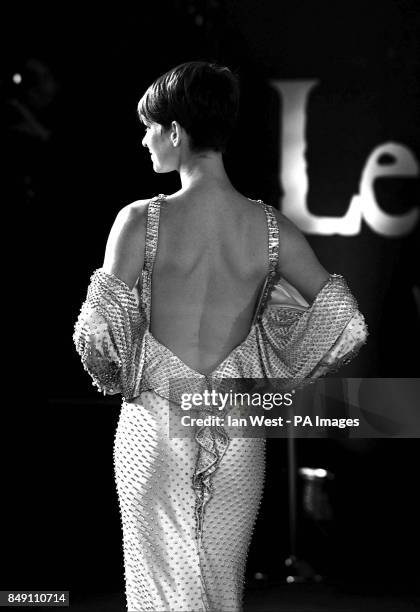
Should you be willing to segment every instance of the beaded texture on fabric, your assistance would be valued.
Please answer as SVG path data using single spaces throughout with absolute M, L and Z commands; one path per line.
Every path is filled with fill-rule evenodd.
M 140 306 L 136 290 L 131 291 L 125 283 L 115 276 L 98 269 L 91 276 L 86 299 L 81 308 L 75 327 L 73 337 L 76 349 L 80 356 L 84 367 L 92 377 L 94 385 L 105 394 L 121 393 L 124 395 L 134 388 L 141 358 L 142 349 L 141 344 L 146 322 L 146 318 Z
M 263 207 L 267 220 L 268 238 L 268 258 L 269 268 L 261 300 L 257 308 L 255 315 L 257 317 L 264 311 L 267 301 L 272 289 L 278 261 L 279 241 L 279 229 L 272 209 L 261 200 L 257 200 L 257 203 Z

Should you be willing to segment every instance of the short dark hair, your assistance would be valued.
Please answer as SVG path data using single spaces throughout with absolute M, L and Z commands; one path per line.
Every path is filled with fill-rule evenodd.
M 138 104 L 138 112 L 141 119 L 147 123 L 156 122 L 168 130 L 172 121 L 178 121 L 189 135 L 191 150 L 196 152 L 211 150 L 224 152 L 235 126 L 238 114 L 240 93 L 238 79 L 229 68 L 213 63 L 201 61 L 193 61 L 179 65 L 161 76 L 148 88 Z

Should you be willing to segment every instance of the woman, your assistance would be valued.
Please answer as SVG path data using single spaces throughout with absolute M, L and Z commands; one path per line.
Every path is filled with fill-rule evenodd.
M 121 209 L 110 232 L 102 268 L 94 272 L 75 330 L 74 340 L 83 363 L 98 388 L 107 394 L 122 393 L 123 401 L 114 447 L 115 474 L 122 520 L 127 606 L 129 610 L 209 610 L 238 611 L 241 607 L 245 561 L 261 497 L 264 475 L 264 439 L 231 437 L 224 426 L 198 426 L 193 437 L 170 437 L 167 430 L 170 411 L 176 412 L 183 393 L 207 389 L 223 379 L 283 377 L 303 383 L 342 363 L 356 352 L 367 336 L 364 321 L 342 276 L 331 275 L 321 266 L 300 231 L 280 213 L 262 202 L 249 200 L 234 188 L 225 171 L 222 156 L 233 129 L 238 110 L 239 93 L 237 80 L 228 68 L 204 62 L 191 62 L 178 66 L 155 81 L 140 100 L 138 112 L 147 130 L 141 144 L 149 150 L 155 173 L 178 171 L 182 188 L 174 194 L 135 202 Z M 209 406 L 208 413 L 217 412 L 218 406 Z

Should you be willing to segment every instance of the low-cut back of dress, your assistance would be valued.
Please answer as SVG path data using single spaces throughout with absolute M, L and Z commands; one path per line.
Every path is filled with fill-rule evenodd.
M 261 498 L 264 478 L 265 439 L 230 438 L 223 427 L 202 429 L 197 436 L 170 438 L 168 428 L 170 411 L 177 408 L 168 397 L 170 391 L 162 392 L 162 386 L 173 380 L 188 378 L 192 381 L 201 378 L 208 382 L 211 376 L 217 376 L 229 362 L 229 354 L 210 375 L 203 375 L 191 368 L 152 335 L 150 328 L 152 271 L 157 249 L 160 207 L 165 201 L 161 195 L 149 209 L 146 237 L 146 261 L 142 278 L 141 299 L 148 323 L 144 340 L 146 344 L 143 376 L 151 390 L 143 392 L 133 401 L 123 403 L 115 440 L 114 451 L 115 473 L 123 527 L 126 589 L 128 609 L 162 611 L 210 610 L 237 611 L 241 609 L 245 565 L 252 532 Z M 267 295 L 275 264 L 277 237 L 271 211 L 266 210 L 269 233 L 269 257 L 267 279 L 260 293 L 253 323 Z M 209 442 L 213 447 L 213 452 L 209 452 Z
M 166 197 L 162 194 L 149 203 L 146 232 L 145 251 L 145 261 L 142 273 L 140 294 L 143 307 L 148 323 L 146 332 L 149 343 L 153 344 L 153 350 L 165 352 L 169 358 L 177 362 L 177 366 L 193 375 L 200 375 L 200 373 L 188 366 L 175 354 L 167 347 L 158 341 L 153 335 L 150 330 L 153 269 L 157 251 L 158 244 L 160 209 L 166 202 Z M 255 305 L 253 318 L 250 330 L 246 337 L 239 346 L 244 345 L 251 333 L 258 315 L 264 308 L 273 285 L 274 278 L 278 260 L 278 226 L 274 215 L 270 208 L 260 200 L 249 200 L 258 204 L 264 209 L 267 225 L 268 259 L 266 276 Z M 220 374 L 224 364 L 228 362 L 233 352 L 232 350 L 223 360 L 208 376 Z
M 151 281 L 158 240 L 160 208 L 166 199 L 162 194 L 151 200 L 148 207 L 144 268 L 141 275 L 141 285 L 131 289 L 119 278 L 99 268 L 94 272 L 75 327 L 74 342 L 83 364 L 96 387 L 105 394 L 122 393 L 123 401 L 114 443 L 114 468 L 121 515 L 126 594 L 128 611 L 176 612 L 216 610 L 226 612 L 238 612 L 241 608 L 245 563 L 262 493 L 264 477 L 264 438 L 232 437 L 224 426 L 199 426 L 191 436 L 169 434 L 169 417 L 180 409 L 183 394 L 206 390 L 223 381 L 278 378 L 290 380 L 293 387 L 306 384 L 319 376 L 335 370 L 355 356 L 367 338 L 367 327 L 344 277 L 332 273 L 310 306 L 292 285 L 280 278 L 273 287 L 278 255 L 279 231 L 272 207 L 258 200 L 266 214 L 268 237 L 268 272 L 255 311 L 252 325 L 245 339 L 208 375 L 196 372 L 150 333 Z M 217 412 L 217 406 L 209 406 L 208 413 Z

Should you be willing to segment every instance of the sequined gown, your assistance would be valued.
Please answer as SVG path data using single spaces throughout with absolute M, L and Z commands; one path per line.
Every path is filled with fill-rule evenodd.
M 114 466 L 121 516 L 127 609 L 131 611 L 172 612 L 207 611 L 236 612 L 241 610 L 246 559 L 262 493 L 265 467 L 265 440 L 261 438 L 232 437 L 227 427 L 200 427 L 189 437 L 170 437 L 168 427 L 169 412 L 179 407 L 181 394 L 227 378 L 291 378 L 302 381 L 325 374 L 353 357 L 366 339 L 367 331 L 363 316 L 343 277 L 332 274 L 311 305 L 284 279 L 274 285 L 278 254 L 279 231 L 273 209 L 261 201 L 255 201 L 265 210 L 268 236 L 268 273 L 258 301 L 249 334 L 210 375 L 204 376 L 183 363 L 174 353 L 155 339 L 150 330 L 152 270 L 157 248 L 160 210 L 166 196 L 160 195 L 149 202 L 146 234 L 145 257 L 140 286 L 132 290 L 119 278 L 100 269 L 94 272 L 75 327 L 74 339 L 77 350 L 96 387 L 105 394 L 122 393 L 123 400 L 114 443 Z

